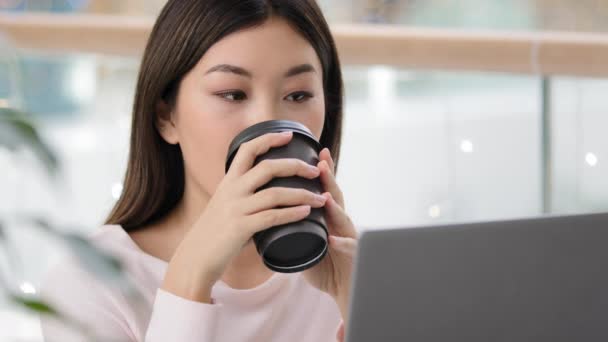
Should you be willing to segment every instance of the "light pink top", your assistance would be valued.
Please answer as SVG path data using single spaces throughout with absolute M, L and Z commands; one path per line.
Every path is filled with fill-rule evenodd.
M 41 286 L 41 297 L 58 308 L 65 316 L 87 326 L 101 341 L 224 342 L 254 341 L 267 342 L 304 341 L 325 342 L 336 341 L 336 333 L 341 322 L 341 317 L 338 307 L 330 296 L 309 285 L 300 273 L 292 274 L 276 273 L 264 283 L 252 289 L 243 290 L 233 289 L 220 280 L 212 289 L 213 304 L 201 303 L 185 299 L 160 289 L 168 263 L 142 251 L 120 225 L 107 225 L 92 233 L 89 237 L 94 244 L 118 257 L 125 264 L 128 276 L 142 295 L 140 305 L 136 305 L 125 287 L 113 285 L 109 281 L 96 278 L 80 265 L 75 257 L 69 255 L 46 273 Z M 82 334 L 56 320 L 43 316 L 41 322 L 43 336 L 47 342 L 83 341 Z

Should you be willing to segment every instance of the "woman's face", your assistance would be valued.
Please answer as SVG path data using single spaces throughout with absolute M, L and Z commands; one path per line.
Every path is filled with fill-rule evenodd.
M 170 115 L 171 120 L 160 125 L 161 134 L 170 143 L 179 143 L 183 154 L 187 183 L 211 195 L 224 175 L 224 167 L 229 144 L 240 131 L 258 122 L 275 119 L 293 120 L 304 124 L 319 140 L 323 128 L 325 109 L 321 65 L 314 48 L 282 19 L 272 17 L 262 25 L 232 33 L 214 44 L 191 71 L 187 73 L 181 82 L 175 107 Z

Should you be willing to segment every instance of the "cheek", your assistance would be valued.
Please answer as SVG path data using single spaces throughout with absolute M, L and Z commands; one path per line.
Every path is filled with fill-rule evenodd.
M 195 119 L 189 120 L 185 120 L 180 128 L 180 146 L 182 150 L 185 166 L 186 177 L 188 177 L 210 194 L 214 192 L 217 185 L 224 176 L 224 166 L 228 146 L 232 138 L 230 127 L 224 123 L 209 116 L 204 113 L 198 113 Z
M 324 126 L 325 112 L 325 108 L 324 101 L 321 99 L 312 101 L 306 110 L 306 113 L 304 113 L 299 117 L 304 118 L 296 121 L 299 121 L 308 127 L 316 138 L 319 140 Z
M 195 186 L 211 195 L 224 175 L 224 165 L 228 146 L 233 136 L 234 124 L 228 120 L 226 115 L 216 108 L 216 103 L 206 95 L 194 81 L 186 77 L 182 83 L 176 108 L 176 123 L 178 130 L 180 147 L 183 155 L 185 170 L 185 176 L 190 187 Z

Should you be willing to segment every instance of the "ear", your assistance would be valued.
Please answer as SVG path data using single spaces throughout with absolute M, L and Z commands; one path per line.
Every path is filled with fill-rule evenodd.
M 161 99 L 156 104 L 156 115 L 155 124 L 158 131 L 161 136 L 167 143 L 172 144 L 178 144 L 179 142 L 177 129 L 174 123 L 173 114 L 169 105 L 165 101 Z

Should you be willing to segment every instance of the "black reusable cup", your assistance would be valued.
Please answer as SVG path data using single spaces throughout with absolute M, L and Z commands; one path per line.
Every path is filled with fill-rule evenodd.
M 310 214 L 305 218 L 299 221 L 272 227 L 254 234 L 253 239 L 257 249 L 267 267 L 276 272 L 287 273 L 300 272 L 317 264 L 327 253 L 328 245 L 327 241 L 328 237 L 323 208 L 311 208 Z M 307 127 L 297 122 L 286 120 L 271 120 L 258 123 L 245 129 L 235 137 L 229 146 L 225 170 L 227 172 L 241 144 L 265 134 L 289 131 L 293 132 L 292 140 L 286 145 L 274 148 L 256 158 L 254 165 L 266 159 L 296 158 L 316 166 L 319 161 L 319 153 L 322 147 Z M 281 187 L 302 188 L 318 194 L 322 194 L 322 186 L 318 177 L 314 179 L 309 179 L 297 176 L 290 177 L 276 177 L 255 192 L 275 186 Z

